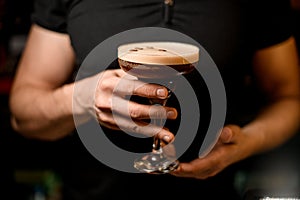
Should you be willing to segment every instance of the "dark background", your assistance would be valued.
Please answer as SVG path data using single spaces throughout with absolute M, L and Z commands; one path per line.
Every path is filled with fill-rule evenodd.
M 8 104 L 10 88 L 19 59 L 25 44 L 30 25 L 30 14 L 33 10 L 32 3 L 33 0 L 0 0 L 0 199 L 20 199 L 24 200 L 45 198 L 54 200 L 60 199 L 60 189 L 63 184 L 60 180 L 58 175 L 52 170 L 53 160 L 54 156 L 59 155 L 59 151 L 64 147 L 58 142 L 41 142 L 24 138 L 12 130 L 10 123 L 10 114 Z M 299 196 L 300 186 L 300 137 L 299 134 L 282 146 L 270 152 L 257 156 L 255 156 L 239 164 L 241 169 L 236 175 L 235 185 L 241 193 L 241 197 L 252 199 L 259 195 L 271 195 Z M 294 0 L 292 0 L 294 7 L 293 18 L 294 32 L 298 45 L 300 49 L 300 3 Z

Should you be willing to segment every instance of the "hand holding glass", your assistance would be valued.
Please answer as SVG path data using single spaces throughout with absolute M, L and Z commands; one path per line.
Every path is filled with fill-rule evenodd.
M 139 79 L 148 83 L 166 83 L 164 84 L 169 90 L 168 98 L 164 99 L 150 99 L 150 103 L 154 105 L 158 104 L 162 106 L 166 105 L 167 101 L 175 87 L 175 81 L 176 77 L 193 71 L 199 59 L 199 47 L 190 44 L 175 42 L 142 42 L 138 43 L 132 43 L 121 45 L 118 49 L 118 59 L 120 67 L 126 72 L 138 78 Z M 180 162 L 173 156 L 165 154 L 162 147 L 160 139 L 154 135 L 153 149 L 152 152 L 145 156 L 136 159 L 134 163 L 135 168 L 142 172 L 153 173 L 167 173 L 176 169 Z M 162 127 L 162 119 L 155 119 L 156 125 Z

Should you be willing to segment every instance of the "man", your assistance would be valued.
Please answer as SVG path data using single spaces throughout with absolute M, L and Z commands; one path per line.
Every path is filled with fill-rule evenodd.
M 73 74 L 76 65 L 80 65 L 88 54 L 95 46 L 108 37 L 127 29 L 145 26 L 156 26 L 170 28 L 184 33 L 200 42 L 211 55 L 219 68 L 223 78 L 228 98 L 228 116 L 218 142 L 210 153 L 204 158 L 190 157 L 181 163 L 178 169 L 170 175 L 156 176 L 116 172 L 96 162 L 91 158 L 83 162 L 79 161 L 83 150 L 80 144 L 68 151 L 67 155 L 73 155 L 78 162 L 71 159 L 70 169 L 65 168 L 62 174 L 69 182 L 69 192 L 75 196 L 92 199 L 98 197 L 125 197 L 136 198 L 134 191 L 138 190 L 142 194 L 153 196 L 144 187 L 151 187 L 155 183 L 160 185 L 155 188 L 162 188 L 157 194 L 153 191 L 154 195 L 164 196 L 193 193 L 204 196 L 208 195 L 207 189 L 217 190 L 215 194 L 210 194 L 212 199 L 225 196 L 234 198 L 231 189 L 232 180 L 226 173 L 229 166 L 251 156 L 279 146 L 292 137 L 299 127 L 299 72 L 295 42 L 289 30 L 289 3 L 285 1 L 200 1 L 175 1 L 173 17 L 167 24 L 161 16 L 162 2 L 157 0 L 149 1 L 67 1 L 52 0 L 48 2 L 36 1 L 33 23 L 23 55 L 19 65 L 10 100 L 13 127 L 26 137 L 53 141 L 71 137 L 76 139 L 76 134 L 71 135 L 75 128 L 72 116 L 84 116 L 88 113 L 97 113 L 97 119 L 102 126 L 111 129 L 118 129 L 112 114 L 111 101 L 113 90 L 125 74 L 120 70 L 106 70 L 94 76 L 83 79 L 76 83 L 82 90 L 99 79 L 95 96 L 80 95 L 74 99 L 80 106 L 72 110 L 73 91 L 75 83 L 69 81 Z M 166 88 L 154 84 L 142 85 L 132 80 L 128 80 L 134 87 L 121 88 L 123 93 L 133 93 L 138 96 L 152 98 L 164 98 L 168 95 Z M 141 119 L 149 118 L 150 106 L 130 101 L 129 112 L 134 121 L 141 123 Z M 160 129 L 159 137 L 170 142 L 175 138 L 169 129 Z M 177 119 L 177 110 L 173 107 L 165 107 L 157 110 L 158 114 L 172 111 L 173 115 L 169 115 L 169 119 Z M 263 106 L 255 116 L 245 119 L 258 106 Z M 121 128 L 131 129 L 135 124 L 123 123 Z M 146 134 L 154 134 L 138 129 L 137 133 Z M 114 137 L 122 137 L 120 132 L 114 133 Z M 259 99 L 252 95 L 262 94 Z M 120 108 L 116 112 L 125 112 Z M 131 180 L 129 185 L 125 178 Z M 188 179 L 176 177 L 189 177 Z

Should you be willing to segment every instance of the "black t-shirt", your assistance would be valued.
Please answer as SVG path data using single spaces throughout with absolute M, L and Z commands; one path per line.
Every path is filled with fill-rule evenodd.
M 162 16 L 163 10 L 163 0 L 139 1 L 141 0 L 120 1 L 116 0 L 95 2 L 91 0 L 87 1 L 63 0 L 40 1 L 36 0 L 35 11 L 32 16 L 33 22 L 54 31 L 68 33 L 75 51 L 78 64 L 79 66 L 91 50 L 96 46 L 106 39 L 116 34 L 129 29 L 141 27 L 164 27 L 176 30 L 189 36 L 200 43 L 210 55 L 216 64 L 222 74 L 226 89 L 228 101 L 228 122 L 239 123 L 245 124 L 247 119 L 240 120 L 240 116 L 235 115 L 239 113 L 252 112 L 254 109 L 250 106 L 245 107 L 243 102 L 250 100 L 251 105 L 257 105 L 259 98 L 253 98 L 252 90 L 255 85 L 248 84 L 251 79 L 251 59 L 254 51 L 283 41 L 291 35 L 290 19 L 290 3 L 286 0 L 273 1 L 269 0 L 260 1 L 240 0 L 221 1 L 223 0 L 203 1 L 194 0 L 188 1 L 176 0 L 175 3 L 172 24 L 165 24 Z
M 80 65 L 91 50 L 100 43 L 111 36 L 125 30 L 141 27 L 165 27 L 184 33 L 200 43 L 210 55 L 219 69 L 225 84 L 227 96 L 227 116 L 226 123 L 234 123 L 242 125 L 249 121 L 261 103 L 257 101 L 262 99 L 254 83 L 252 85 L 251 59 L 255 50 L 267 47 L 286 40 L 291 34 L 289 22 L 290 9 L 289 1 L 280 0 L 276 1 L 266 0 L 175 0 L 172 23 L 164 24 L 163 15 L 163 0 L 128 0 L 124 1 L 116 0 L 100 0 L 96 1 L 90 0 L 83 1 L 77 0 L 35 0 L 35 10 L 32 17 L 34 23 L 51 30 L 69 34 L 76 54 L 78 65 Z M 124 199 L 147 198 L 159 196 L 169 196 L 168 192 L 172 192 L 175 199 L 179 193 L 198 197 L 205 196 L 211 199 L 223 198 L 234 199 L 232 192 L 232 176 L 230 167 L 214 177 L 204 181 L 177 178 L 169 175 L 156 176 L 144 174 L 129 174 L 116 171 L 101 164 L 89 154 L 81 143 L 76 134 L 66 138 L 62 144 L 69 146 L 60 152 L 60 164 L 56 165 L 65 181 L 65 192 L 74 199 L 99 199 L 123 197 Z M 199 136 L 181 160 L 192 160 L 201 144 L 201 136 Z M 117 143 L 128 143 L 129 138 L 120 134 L 115 134 L 118 138 L 111 138 Z M 196 90 L 203 90 L 203 87 L 195 77 L 190 77 L 191 81 L 195 86 Z M 146 144 L 151 148 L 151 141 Z M 206 123 L 202 130 L 206 128 Z M 207 191 L 217 191 L 212 193 Z

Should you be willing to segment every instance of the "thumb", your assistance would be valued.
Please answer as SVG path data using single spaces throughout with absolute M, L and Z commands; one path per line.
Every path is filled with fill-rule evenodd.
M 220 141 L 223 143 L 232 143 L 236 142 L 239 131 L 240 133 L 240 128 L 238 126 L 234 125 L 228 125 L 226 126 L 222 129 L 222 131 L 220 137 Z

